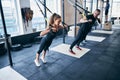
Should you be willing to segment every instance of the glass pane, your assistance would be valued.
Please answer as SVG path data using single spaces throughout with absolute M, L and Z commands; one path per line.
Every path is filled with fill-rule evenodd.
M 30 6 L 34 13 L 33 16 L 32 23 L 32 27 L 37 29 L 37 31 L 40 31 L 46 28 L 45 24 L 45 20 L 43 16 L 40 11 L 39 7 L 37 5 L 35 0 L 30 0 Z M 59 12 L 59 8 L 58 10 L 59 7 L 57 6 L 61 4 L 57 2 L 61 0 L 46 0 L 46 5 L 54 14 L 54 12 L 58 13 Z M 44 7 L 39 1 L 39 0 L 37 0 L 37 2 L 39 5 L 43 12 L 44 14 Z M 47 10 L 47 21 L 49 21 L 49 19 L 52 14 Z M 44 3 L 44 0 L 40 0 L 43 2 L 41 3 Z
M 37 29 L 37 31 L 39 31 L 45 29 L 45 20 L 42 14 L 41 13 L 39 8 L 36 3 L 36 0 L 30 0 L 30 6 L 33 11 L 34 15 L 33 13 L 32 26 L 32 27 Z M 39 2 L 39 0 L 37 0 L 37 2 L 44 13 L 44 8 Z
M 3 11 L 4 13 L 5 21 L 8 34 L 12 34 L 11 35 L 15 33 L 19 32 L 18 25 L 17 16 L 15 4 L 14 0 L 2 0 Z M 3 28 L 1 17 L 0 18 L 0 33 L 3 34 L 4 34 L 3 31 L 4 33 Z

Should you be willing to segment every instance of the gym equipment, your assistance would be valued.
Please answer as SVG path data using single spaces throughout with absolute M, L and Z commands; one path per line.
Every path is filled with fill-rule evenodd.
M 0 55 L 3 55 L 7 52 L 5 48 L 5 43 L 4 42 L 0 42 Z
M 18 51 L 22 49 L 23 48 L 21 44 L 14 44 L 16 45 L 12 45 L 11 48 L 12 51 Z
M 112 30 L 112 25 L 111 21 L 104 23 L 104 28 L 102 29 L 110 31 Z

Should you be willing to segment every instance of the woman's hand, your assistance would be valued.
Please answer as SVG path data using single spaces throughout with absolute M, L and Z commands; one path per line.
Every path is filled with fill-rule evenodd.
M 40 36 L 43 36 L 47 34 L 50 30 L 48 27 L 46 29 L 40 32 Z
M 57 28 L 52 28 L 53 33 L 54 32 L 57 32 Z

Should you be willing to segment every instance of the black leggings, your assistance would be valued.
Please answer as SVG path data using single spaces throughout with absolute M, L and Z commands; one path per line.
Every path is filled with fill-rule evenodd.
M 78 47 L 81 41 L 82 42 L 84 40 L 91 29 L 91 27 L 87 21 L 86 23 L 84 23 L 82 24 L 80 29 L 79 30 L 77 35 L 75 39 L 71 45 L 70 48 L 71 49 L 77 44 Z
M 46 38 L 48 37 L 43 37 L 45 38 L 42 38 L 39 49 L 37 52 L 39 55 L 44 49 L 44 51 L 48 50 L 48 49 L 52 42 L 53 41 Z

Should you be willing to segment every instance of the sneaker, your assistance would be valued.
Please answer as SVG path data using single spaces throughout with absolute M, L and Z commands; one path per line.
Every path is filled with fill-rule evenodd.
M 47 63 L 46 60 L 41 57 L 39 58 L 41 59 L 43 63 Z
M 87 43 L 86 39 L 85 41 L 84 39 L 82 43 Z
M 79 50 L 83 50 L 78 46 L 75 47 Z
M 80 43 L 80 46 L 84 46 L 84 44 L 82 43 Z
M 34 61 L 35 64 L 38 68 L 40 66 L 40 62 L 35 60 Z
M 74 52 L 72 52 L 74 51 L 70 49 L 69 52 L 73 54 L 77 54 Z

